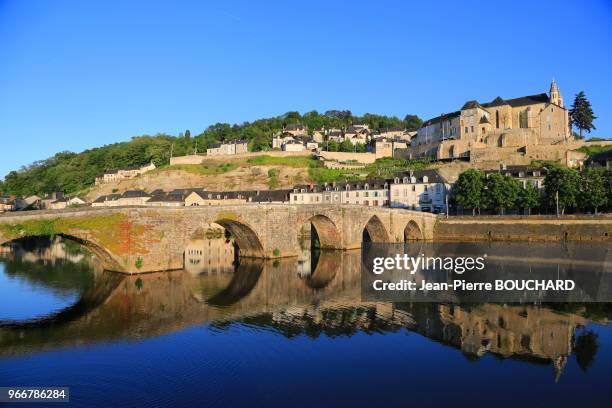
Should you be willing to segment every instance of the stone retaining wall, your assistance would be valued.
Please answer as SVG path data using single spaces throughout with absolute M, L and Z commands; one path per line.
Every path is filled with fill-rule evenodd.
M 488 240 L 499 241 L 602 241 L 612 242 L 612 217 L 572 218 L 562 219 L 541 217 L 529 219 L 517 217 L 507 217 L 501 218 L 477 217 L 473 218 L 441 219 L 436 225 L 434 231 L 434 241 L 484 241 Z

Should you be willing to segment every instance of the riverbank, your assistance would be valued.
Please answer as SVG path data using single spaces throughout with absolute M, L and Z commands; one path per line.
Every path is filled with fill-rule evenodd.
M 446 219 L 440 219 L 436 224 L 434 231 L 434 241 L 485 241 L 489 240 L 498 241 L 603 241 L 612 242 L 612 215 L 596 216 L 566 216 L 559 218 L 552 216 L 532 216 L 528 217 L 512 216 L 503 217 L 497 216 L 462 217 L 453 217 Z

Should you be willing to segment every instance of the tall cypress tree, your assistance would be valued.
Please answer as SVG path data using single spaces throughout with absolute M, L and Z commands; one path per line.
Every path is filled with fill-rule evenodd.
M 571 123 L 579 129 L 580 138 L 583 139 L 583 129 L 590 133 L 592 129 L 596 129 L 592 122 L 597 118 L 594 114 L 590 103 L 586 97 L 584 92 L 580 91 L 576 96 L 570 111 Z

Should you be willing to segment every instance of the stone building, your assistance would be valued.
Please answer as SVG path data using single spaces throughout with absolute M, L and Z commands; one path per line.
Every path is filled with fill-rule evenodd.
M 185 199 L 183 194 L 176 194 L 161 192 L 154 194 L 152 192 L 151 197 L 146 203 L 147 206 L 162 207 L 180 207 L 185 205 Z
M 95 178 L 95 185 L 98 185 L 108 183 L 115 182 L 127 179 L 130 179 L 155 169 L 156 168 L 155 164 L 152 162 L 143 166 L 134 166 L 126 168 L 116 170 L 108 171 L 103 175 Z
M 423 170 L 397 174 L 390 184 L 390 207 L 397 208 L 404 208 L 428 212 L 446 212 L 446 197 L 450 189 L 450 184 L 434 170 Z
M 272 143 L 272 148 L 277 149 L 288 152 L 300 152 L 308 150 L 312 151 L 318 149 L 318 143 L 313 138 L 304 136 L 294 136 L 286 134 L 278 134 L 273 136 Z
M 612 150 L 608 150 L 600 153 L 595 154 L 589 158 L 589 164 L 606 168 L 608 170 L 612 170 Z
M 367 180 L 358 182 L 330 183 L 315 185 L 303 185 L 294 187 L 290 195 L 290 204 L 350 204 L 370 206 L 388 206 L 388 194 L 389 184 L 384 180 Z
M 14 203 L 12 198 L 10 197 L 0 197 L 0 213 L 4 212 L 13 211 L 14 209 Z
M 450 185 L 434 170 L 425 170 L 408 173 L 401 173 L 390 179 L 374 179 L 356 182 L 348 182 L 328 183 L 316 185 L 305 185 L 295 186 L 290 195 L 290 204 L 349 204 L 371 206 L 387 206 L 397 208 L 405 208 L 429 212 L 441 212 L 446 211 L 446 196 L 450 189 Z
M 299 136 L 307 136 L 307 128 L 304 126 L 300 124 L 289 124 L 284 127 L 282 133 L 296 137 Z
M 370 133 L 368 125 L 354 125 L 348 127 L 344 132 L 343 136 L 343 140 L 349 140 L 353 145 L 362 144 L 364 145 L 368 143 L 370 139 Z
M 247 203 L 248 199 L 247 195 L 243 194 L 240 192 L 219 192 L 199 190 L 194 190 L 185 197 L 184 206 L 201 206 L 224 205 L 230 205 L 243 204 Z
M 413 157 L 428 156 L 438 160 L 464 158 L 469 158 L 472 152 L 479 149 L 498 148 L 513 148 L 515 154 L 519 155 L 518 149 L 528 146 L 549 146 L 568 142 L 571 135 L 569 123 L 569 116 L 557 84 L 553 80 L 548 94 L 543 93 L 510 99 L 503 99 L 499 96 L 487 103 L 480 103 L 476 100 L 468 101 L 457 111 L 439 116 L 424 122 L 411 142 L 411 153 Z
M 87 204 L 87 201 L 84 199 L 76 196 L 71 198 L 63 197 L 55 201 L 50 203 L 48 208 L 51 209 L 57 210 L 75 206 L 82 206 Z
M 222 192 L 206 191 L 202 189 L 195 189 L 185 196 L 184 206 L 203 206 L 226 205 L 238 205 L 254 203 L 275 203 L 279 204 L 289 202 L 289 194 L 291 190 L 264 190 L 242 191 L 230 191 Z
M 499 170 L 493 170 L 485 171 L 485 175 L 487 176 L 493 173 L 498 173 L 512 177 L 520 183 L 524 187 L 528 184 L 532 185 L 537 189 L 541 191 L 544 189 L 544 180 L 547 173 L 547 169 L 542 167 L 536 167 L 524 165 L 512 165 L 508 166 L 504 164 L 501 164 Z
M 218 143 L 213 145 L 207 149 L 207 156 L 233 155 L 248 153 L 248 146 L 246 141 L 235 141 L 231 142 L 223 143 Z
M 93 201 L 92 203 L 92 207 L 104 207 L 113 206 L 113 203 L 120 198 L 121 194 L 111 194 L 109 195 L 104 195 L 100 196 Z

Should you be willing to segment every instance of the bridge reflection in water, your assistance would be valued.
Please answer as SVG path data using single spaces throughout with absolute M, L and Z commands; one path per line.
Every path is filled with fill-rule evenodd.
M 551 365 L 557 378 L 561 373 L 571 353 L 585 353 L 584 348 L 576 348 L 576 336 L 587 323 L 588 306 L 573 306 L 570 311 L 541 306 L 488 304 L 472 305 L 435 304 L 431 303 L 409 304 L 383 302 L 365 302 L 361 300 L 360 251 L 334 251 L 306 252 L 301 257 L 272 260 L 236 259 L 232 250 L 232 240 L 215 234 L 216 239 L 196 239 L 186 247 L 186 270 L 130 276 L 100 271 L 93 274 L 93 284 L 83 289 L 80 299 L 73 305 L 52 315 L 23 322 L 7 321 L 0 322 L 0 358 L 10 356 L 106 341 L 143 338 L 161 335 L 197 325 L 208 324 L 222 330 L 232 323 L 239 322 L 279 332 L 287 336 L 306 335 L 349 336 L 358 332 L 379 333 L 409 330 L 458 349 L 471 359 L 477 359 L 488 353 L 504 358 L 512 358 Z M 21 246 L 4 250 L 5 259 L 19 258 L 23 266 L 49 254 L 24 250 Z M 602 320 L 609 319 L 610 311 L 606 309 Z M 580 356 L 584 360 L 594 356 Z M 214 248 L 206 253 L 206 247 Z

